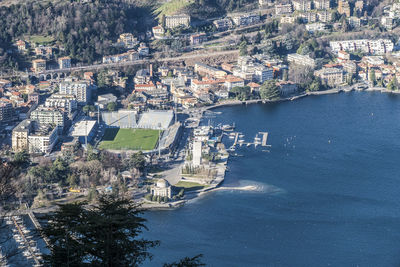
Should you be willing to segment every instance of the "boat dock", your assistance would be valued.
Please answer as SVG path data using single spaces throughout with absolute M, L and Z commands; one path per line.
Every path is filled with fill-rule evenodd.
M 29 258 L 27 259 L 32 258 L 35 262 L 35 266 L 42 266 L 41 259 L 42 259 L 41 254 L 42 253 L 38 253 L 37 248 L 32 245 L 31 244 L 30 240 L 28 240 L 28 236 L 24 234 L 26 233 L 29 234 L 29 230 L 28 230 L 23 226 L 22 219 L 18 219 L 20 218 L 12 215 L 10 218 L 18 232 L 20 237 L 22 238 L 23 243 L 26 248 L 28 252 L 28 254 L 23 253 L 25 254 L 23 255 Z M 21 222 L 18 221 L 22 220 L 21 221 Z
M 264 147 L 271 147 L 271 145 L 267 145 L 268 136 L 268 132 L 259 132 L 262 136 L 262 141 L 261 145 Z

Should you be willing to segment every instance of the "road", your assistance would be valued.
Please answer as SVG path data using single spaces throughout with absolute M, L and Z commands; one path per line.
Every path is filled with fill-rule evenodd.
M 154 59 L 146 59 L 116 63 L 96 64 L 85 66 L 79 66 L 66 69 L 57 69 L 47 70 L 43 72 L 37 73 L 30 72 L 26 73 L 27 72 L 21 72 L 20 74 L 36 75 L 36 76 L 40 75 L 44 75 L 56 73 L 62 73 L 69 72 L 82 71 L 97 70 L 106 68 L 119 67 L 138 65 L 148 64 L 156 62 L 162 62 L 179 61 L 191 59 L 198 59 L 216 56 L 221 56 L 225 55 L 238 54 L 238 50 L 230 50 L 228 51 L 220 51 L 212 52 L 202 51 L 202 53 L 186 55 L 175 57 L 164 58 Z M 0 78 L 6 78 L 11 76 L 3 76 Z

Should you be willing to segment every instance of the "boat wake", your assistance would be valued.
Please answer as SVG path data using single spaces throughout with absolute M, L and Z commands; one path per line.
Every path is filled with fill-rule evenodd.
M 283 193 L 286 191 L 282 189 L 275 186 L 259 182 L 248 180 L 240 180 L 238 186 L 224 186 L 216 188 L 215 191 L 231 190 L 236 191 L 245 191 L 262 193 L 275 194 Z

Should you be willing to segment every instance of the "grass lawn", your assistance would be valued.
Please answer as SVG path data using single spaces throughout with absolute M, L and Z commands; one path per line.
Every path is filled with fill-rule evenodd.
M 158 16 L 160 19 L 162 15 L 172 15 L 179 12 L 179 11 L 193 3 L 195 2 L 192 0 L 173 0 L 163 4 L 154 11 L 154 15 L 158 15 Z
M 104 135 L 102 140 L 99 145 L 99 149 L 124 150 L 150 150 L 154 149 L 158 140 L 159 130 L 143 129 L 125 129 L 111 128 L 107 128 Z
M 209 187 L 208 185 L 199 184 L 199 183 L 183 181 L 179 181 L 178 183 L 173 186 L 179 188 L 184 188 L 185 191 L 191 191 L 200 190 Z
M 30 41 L 31 42 L 41 44 L 48 44 L 54 41 L 54 38 L 51 36 L 50 36 L 33 35 L 29 37 Z

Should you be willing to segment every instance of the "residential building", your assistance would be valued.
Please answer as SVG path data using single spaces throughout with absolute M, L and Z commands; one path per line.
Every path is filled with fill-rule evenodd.
M 297 93 L 298 89 L 298 87 L 296 83 L 289 81 L 280 81 L 282 82 L 277 82 L 276 84 L 280 93 L 280 95 L 284 97 L 290 95 Z
M 351 28 L 357 28 L 361 27 L 361 22 L 362 20 L 360 18 L 352 16 L 352 17 L 347 18 L 348 23 Z
M 63 111 L 59 109 L 50 107 L 46 107 L 42 105 L 40 105 L 34 110 L 30 113 L 30 119 L 38 121 L 41 124 L 53 124 L 57 126 L 61 129 L 64 127 L 65 119 L 65 115 Z
M 339 14 L 344 14 L 348 17 L 352 16 L 351 15 L 351 12 L 349 2 L 346 0 L 338 0 L 338 9 L 337 9 Z
M 40 95 L 38 93 L 34 92 L 32 94 L 31 92 L 28 96 L 28 103 L 33 103 L 38 104 L 40 100 Z
M 312 4 L 310 0 L 292 0 L 292 2 L 294 10 L 299 11 L 310 11 L 312 6 Z
M 137 38 L 134 37 L 132 33 L 122 33 L 124 34 L 120 34 L 118 41 L 118 45 L 119 44 L 128 49 L 130 49 L 134 48 L 134 46 L 138 44 L 138 42 Z
M 195 72 L 196 72 L 203 76 L 210 76 L 219 79 L 225 78 L 227 75 L 228 74 L 224 71 L 207 65 L 202 63 L 195 63 L 195 67 L 194 68 Z
M 217 29 L 217 30 L 222 31 L 228 30 L 229 29 L 233 27 L 232 22 L 230 18 L 225 18 L 223 19 L 215 20 L 213 23 Z
M 0 123 L 7 122 L 11 121 L 15 119 L 14 114 L 14 109 L 12 103 L 7 99 L 0 99 Z
M 309 66 L 313 68 L 315 67 L 315 60 L 313 59 L 308 55 L 302 55 L 295 53 L 291 54 L 288 54 L 287 57 L 288 62 L 290 62 L 298 65 Z
M 51 152 L 58 139 L 58 134 L 57 127 L 52 126 L 49 124 L 41 124 L 33 121 L 34 126 L 32 131 L 28 134 L 28 149 L 29 153 L 45 153 L 47 154 Z
M 46 99 L 44 106 L 48 108 L 54 108 L 63 109 L 69 114 L 71 114 L 78 109 L 77 108 L 78 103 L 75 96 L 74 95 L 62 94 L 54 94 L 52 95 Z
M 117 101 L 117 97 L 110 93 L 109 94 L 105 94 L 101 95 L 98 96 L 97 100 L 98 101 L 94 104 L 100 107 L 98 108 L 105 109 L 109 103 L 116 103 Z
M 317 13 L 313 12 L 305 12 L 298 15 L 299 18 L 302 18 L 303 21 L 307 23 L 313 23 L 317 21 Z
M 140 47 L 139 45 L 137 52 L 138 50 L 139 55 L 144 57 L 149 55 L 150 51 L 148 46 L 144 43 L 140 43 Z
M 249 13 L 251 14 L 246 14 L 236 15 L 232 17 L 233 22 L 238 26 L 246 26 L 258 23 L 260 22 L 260 15 L 256 14 L 253 14 Z
M 349 52 L 362 51 L 362 52 L 374 55 L 382 55 L 389 52 L 392 52 L 394 48 L 394 45 L 392 41 L 388 39 L 379 39 L 375 40 L 361 39 L 359 40 L 336 41 L 331 41 L 330 44 L 332 51 L 337 53 L 338 51 L 343 50 Z
M 311 33 L 317 32 L 320 31 L 325 31 L 326 29 L 326 24 L 324 23 L 319 22 L 317 23 L 307 24 L 306 27 L 307 31 Z
M 107 56 L 103 56 L 103 60 L 102 60 L 104 64 L 110 63 L 114 63 L 130 61 L 134 61 L 139 59 L 139 53 L 135 51 L 131 50 L 126 53 L 114 55 Z M 145 52 L 143 49 L 143 53 Z
M 152 28 L 152 30 L 153 34 L 155 39 L 163 39 L 164 37 L 165 32 L 164 28 L 160 25 L 158 25 Z
M 394 27 L 394 19 L 388 16 L 382 16 L 381 18 L 381 22 L 382 26 L 386 28 L 388 30 L 392 30 Z
M 37 72 L 41 72 L 46 70 L 46 60 L 42 59 L 36 59 L 32 61 L 33 71 L 37 73 Z
M 207 41 L 207 35 L 204 33 L 197 33 L 199 34 L 194 34 L 190 36 L 190 39 L 191 45 L 198 45 L 206 41 Z
M 332 17 L 332 12 L 324 10 L 325 11 L 318 11 L 317 13 L 317 17 L 319 21 L 324 22 L 328 22 L 332 21 L 333 15 Z
M 86 81 L 74 81 L 70 79 L 65 80 L 59 84 L 59 92 L 60 94 L 69 95 L 73 95 L 77 98 L 78 104 L 80 104 L 84 105 L 91 101 L 91 94 L 92 86 Z
M 50 47 L 39 46 L 35 48 L 35 54 L 36 56 L 40 56 L 49 58 L 53 56 L 53 49 L 54 48 Z
M 237 87 L 243 87 L 244 85 L 244 80 L 240 78 L 234 76 L 230 76 L 225 80 L 224 85 L 228 90 L 229 92 L 232 88 Z
M 293 13 L 293 8 L 291 3 L 287 4 L 276 4 L 275 7 L 275 14 L 278 15 L 289 14 Z
M 27 43 L 23 40 L 18 40 L 16 43 L 16 44 L 18 51 L 23 52 L 27 50 Z
M 62 57 L 58 59 L 59 68 L 62 69 L 66 69 L 71 68 L 71 58 L 69 57 Z
M 258 83 L 262 84 L 266 81 L 268 80 L 272 80 L 274 76 L 272 68 L 269 68 L 260 64 L 254 67 L 254 80 Z
M 16 152 L 22 151 L 24 150 L 28 151 L 28 137 L 31 131 L 32 131 L 33 125 L 31 120 L 24 120 L 21 122 L 13 129 L 12 134 L 12 150 Z
M 168 28 L 174 28 L 179 26 L 183 26 L 188 27 L 190 26 L 191 19 L 189 15 L 183 14 L 178 14 L 180 15 L 175 15 L 165 16 L 165 27 Z
M 327 10 L 331 8 L 331 0 L 314 0 L 314 8 L 318 10 Z
M 259 8 L 266 8 L 272 5 L 273 3 L 273 1 L 271 0 L 259 0 Z
M 321 78 L 321 80 L 327 84 L 327 85 L 333 87 L 342 84 L 344 81 L 344 73 L 342 69 L 333 67 L 334 68 L 323 68 L 314 72 L 314 75 Z
M 296 21 L 296 17 L 292 16 L 281 16 L 280 21 L 281 24 L 292 24 Z

